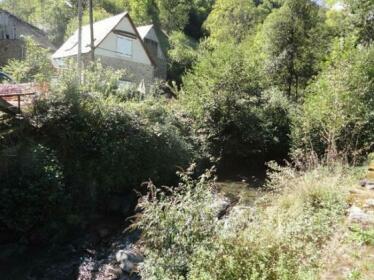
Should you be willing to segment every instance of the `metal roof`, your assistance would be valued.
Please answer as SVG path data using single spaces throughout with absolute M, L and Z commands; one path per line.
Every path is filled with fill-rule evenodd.
M 97 47 L 105 38 L 120 22 L 120 21 L 129 13 L 125 12 L 118 15 L 111 17 L 105 19 L 94 23 L 94 46 Z M 62 58 L 72 56 L 77 54 L 78 50 L 78 30 L 76 30 L 74 34 L 52 55 L 52 58 Z M 91 51 L 90 42 L 90 38 L 91 34 L 89 25 L 82 26 L 82 54 L 88 53 Z
M 141 26 L 137 27 L 138 32 L 141 38 L 144 40 L 144 39 L 147 35 L 149 31 L 153 28 L 153 24 L 149 25 Z

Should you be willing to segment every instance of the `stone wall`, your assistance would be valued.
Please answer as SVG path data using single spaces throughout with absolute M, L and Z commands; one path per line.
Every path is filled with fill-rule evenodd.
M 157 65 L 155 69 L 155 77 L 156 79 L 165 80 L 167 79 L 167 61 L 164 59 L 157 58 L 156 61 Z
M 126 71 L 125 78 L 127 80 L 133 82 L 138 85 L 144 78 L 145 84 L 148 92 L 154 81 L 154 67 L 151 65 L 149 65 L 128 61 L 114 58 L 105 56 L 96 56 L 95 58 L 101 61 L 102 65 L 109 66 L 115 69 L 123 69 Z

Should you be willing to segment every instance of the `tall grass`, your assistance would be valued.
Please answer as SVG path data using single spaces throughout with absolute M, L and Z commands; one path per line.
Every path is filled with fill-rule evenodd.
M 305 172 L 299 172 L 289 168 L 282 168 L 271 174 L 267 186 L 271 191 L 257 202 L 255 208 L 236 207 L 223 220 L 218 220 L 213 214 L 216 209 L 212 208 L 215 197 L 209 186 L 215 183 L 189 180 L 182 191 L 175 192 L 169 196 L 153 196 L 153 200 L 143 200 L 144 213 L 137 225 L 143 230 L 146 250 L 146 260 L 141 272 L 144 279 L 314 279 L 318 279 L 321 254 L 327 241 L 339 227 L 344 217 L 348 187 L 354 183 L 355 177 L 350 169 L 339 165 L 334 167 L 321 167 Z M 183 264 L 177 270 L 172 261 L 183 260 Z

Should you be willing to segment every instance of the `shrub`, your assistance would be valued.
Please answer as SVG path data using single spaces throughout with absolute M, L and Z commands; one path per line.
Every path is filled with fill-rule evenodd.
M 122 97 L 118 97 L 115 88 L 108 90 L 106 95 L 102 90 L 93 93 L 84 83 L 80 90 L 74 85 L 74 80 L 69 73 L 65 73 L 62 81 L 58 82 L 54 92 L 47 97 L 37 100 L 35 108 L 34 122 L 38 125 L 38 133 L 43 136 L 43 140 L 56 150 L 59 158 L 64 167 L 64 171 L 67 184 L 72 187 L 76 201 L 76 205 L 85 205 L 90 208 L 95 209 L 97 205 L 105 205 L 105 199 L 113 192 L 126 192 L 139 187 L 143 181 L 151 179 L 159 183 L 173 183 L 176 179 L 175 172 L 179 166 L 187 166 L 192 157 L 191 146 L 178 121 L 168 109 L 168 101 L 162 98 L 156 99 L 151 98 L 141 101 L 123 101 Z M 84 197 L 81 196 L 82 191 L 88 194 Z
M 109 67 L 105 67 L 99 62 L 90 65 L 83 73 L 84 81 L 82 84 L 81 91 L 88 93 L 94 93 L 102 95 L 106 97 L 112 94 L 116 94 L 118 88 L 119 82 L 124 75 L 125 75 L 125 71 L 121 70 L 115 70 Z
M 143 214 L 137 224 L 143 231 L 146 257 L 141 273 L 147 279 L 317 279 L 321 252 L 324 246 L 343 221 L 346 206 L 346 186 L 352 184 L 355 179 L 349 169 L 339 166 L 329 168 L 322 167 L 306 172 L 298 172 L 290 168 L 280 168 L 278 172 L 273 171 L 268 187 L 272 192 L 259 199 L 255 208 L 236 206 L 227 217 L 220 221 L 215 220 L 214 197 L 211 191 L 212 182 L 203 180 L 194 181 L 189 179 L 176 190 L 172 191 L 170 197 L 156 191 L 152 185 L 152 193 L 142 201 Z
M 354 162 L 361 160 L 373 147 L 373 116 L 372 112 L 373 104 L 372 94 L 374 77 L 373 72 L 374 63 L 373 56 L 374 48 L 358 50 L 352 50 L 351 42 L 348 42 L 348 46 L 338 47 L 336 51 L 340 56 L 334 57 L 326 69 L 308 86 L 304 103 L 300 111 L 293 116 L 293 123 L 292 136 L 294 152 L 300 152 L 304 156 L 310 153 L 315 153 L 321 158 L 333 161 L 339 157 Z
M 143 231 L 143 239 L 146 246 L 146 259 L 142 269 L 141 274 L 144 279 L 183 279 L 187 274 L 190 268 L 192 258 L 196 250 L 205 244 L 209 246 L 214 235 L 217 211 L 214 206 L 214 197 L 211 191 L 212 182 L 206 181 L 207 177 L 203 176 L 194 181 L 188 174 L 181 174 L 181 182 L 177 188 L 173 190 L 167 188 L 163 190 L 156 188 L 152 183 L 148 186 L 150 193 L 140 201 L 139 206 L 143 211 L 141 217 L 135 225 Z M 172 196 L 167 195 L 172 192 Z
M 281 92 L 272 88 L 265 90 L 263 86 L 263 79 L 261 75 L 261 58 L 251 49 L 255 47 L 253 40 L 249 39 L 239 45 L 228 43 L 222 43 L 213 51 L 200 58 L 194 66 L 193 70 L 184 76 L 184 83 L 181 98 L 182 103 L 194 119 L 194 127 L 196 135 L 202 139 L 203 149 L 212 157 L 221 159 L 222 166 L 230 167 L 240 162 L 243 166 L 248 166 L 254 162 L 261 165 L 268 159 L 276 160 L 287 156 L 289 140 L 288 102 Z
M 54 151 L 42 145 L 34 144 L 30 143 L 5 149 L 1 151 L 0 174 L 0 225 L 18 234 L 26 234 L 44 227 L 50 229 L 57 225 L 57 224 L 69 210 L 69 206 L 68 202 L 69 198 L 65 185 L 61 166 L 56 157 Z
M 53 71 L 53 67 L 49 55 L 49 51 L 40 47 L 32 38 L 27 37 L 25 40 L 26 54 L 24 60 L 19 60 L 13 59 L 9 61 L 8 65 L 5 66 L 3 70 L 8 73 L 18 82 L 31 82 L 35 81 L 40 82 L 45 82 L 49 81 L 52 76 Z

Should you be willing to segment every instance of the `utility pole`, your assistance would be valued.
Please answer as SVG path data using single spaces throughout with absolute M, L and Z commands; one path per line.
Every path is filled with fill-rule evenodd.
M 95 49 L 94 42 L 94 32 L 93 23 L 94 25 L 93 18 L 93 0 L 89 0 L 89 11 L 90 29 L 90 36 L 91 54 L 91 61 L 93 62 L 95 61 L 95 57 L 94 50 Z
M 82 63 L 82 21 L 83 11 L 82 4 L 82 0 L 78 0 L 78 42 L 77 61 L 77 68 L 78 82 L 79 87 L 81 83 Z

